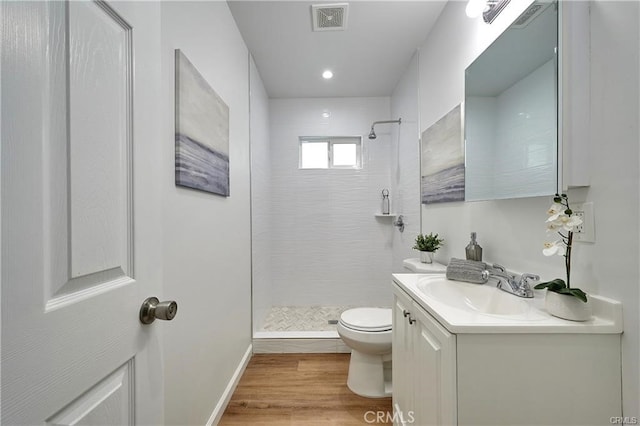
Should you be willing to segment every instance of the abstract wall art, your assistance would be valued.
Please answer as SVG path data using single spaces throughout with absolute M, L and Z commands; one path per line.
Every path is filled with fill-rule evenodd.
M 180 50 L 175 50 L 175 184 L 228 197 L 230 190 L 229 167 L 229 108 L 216 92 L 211 87 L 194 66 Z
M 460 201 L 465 201 L 465 177 L 464 144 L 462 136 L 462 128 L 461 105 L 458 105 L 443 117 L 422 133 L 421 166 L 421 202 L 425 204 Z

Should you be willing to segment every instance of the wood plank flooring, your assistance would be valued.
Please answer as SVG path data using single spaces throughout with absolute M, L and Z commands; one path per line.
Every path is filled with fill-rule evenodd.
M 392 407 L 391 398 L 374 399 L 361 397 L 351 392 L 346 385 L 350 354 L 254 354 L 247 367 L 218 425 L 224 426 L 241 425 L 266 425 L 270 426 L 281 425 L 329 425 L 344 426 L 374 424 L 379 425 L 392 423 L 375 422 L 377 412 L 389 413 L 391 419 Z

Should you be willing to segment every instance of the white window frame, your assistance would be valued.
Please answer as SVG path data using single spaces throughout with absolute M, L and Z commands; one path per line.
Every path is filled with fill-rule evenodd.
M 307 136 L 301 136 L 299 139 L 299 159 L 298 168 L 301 170 L 324 170 L 333 169 L 354 170 L 362 168 L 362 136 L 333 136 L 329 137 Z M 328 166 L 325 168 L 302 168 L 302 144 L 308 143 L 326 142 L 328 145 L 327 156 L 328 154 Z M 333 146 L 337 144 L 356 144 L 356 164 L 354 165 L 339 166 L 333 165 Z

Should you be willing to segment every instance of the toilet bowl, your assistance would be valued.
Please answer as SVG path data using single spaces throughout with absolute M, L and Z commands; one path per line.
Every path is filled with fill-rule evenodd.
M 350 390 L 363 397 L 375 398 L 391 396 L 391 364 L 392 342 L 392 310 L 388 308 L 354 308 L 343 312 L 337 325 L 337 332 L 346 345 L 352 349 L 347 383 Z

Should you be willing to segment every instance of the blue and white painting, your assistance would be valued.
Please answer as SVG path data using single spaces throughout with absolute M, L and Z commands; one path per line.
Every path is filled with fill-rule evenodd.
M 175 103 L 176 107 L 175 140 L 176 147 L 175 160 L 175 181 L 178 185 L 226 196 L 230 194 L 229 169 L 229 108 L 181 51 L 175 50 L 175 78 L 176 82 Z
M 465 201 L 465 181 L 464 142 L 462 137 L 461 110 L 460 104 L 422 133 L 421 172 L 421 199 L 423 204 L 440 203 L 444 202 Z

